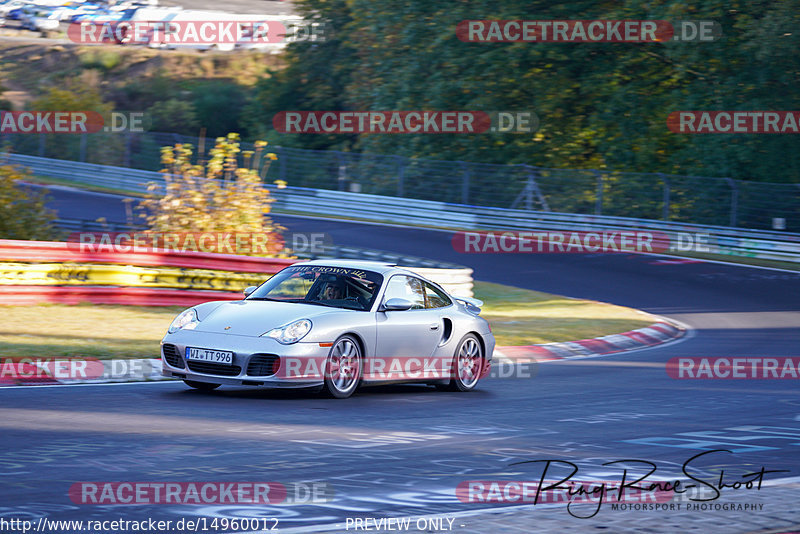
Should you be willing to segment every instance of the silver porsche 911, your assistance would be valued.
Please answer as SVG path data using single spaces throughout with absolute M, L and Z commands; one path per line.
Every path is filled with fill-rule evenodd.
M 203 303 L 186 310 L 175 318 L 161 344 L 164 376 L 181 378 L 191 387 L 210 390 L 223 385 L 278 387 L 320 387 L 335 398 L 348 398 L 360 385 L 399 382 L 419 382 L 459 391 L 470 391 L 490 370 L 495 341 L 488 322 L 479 316 L 481 302 L 475 299 L 451 296 L 436 284 L 410 271 L 390 264 L 364 261 L 318 260 L 295 264 L 280 271 L 260 286 L 246 288 L 244 300 Z

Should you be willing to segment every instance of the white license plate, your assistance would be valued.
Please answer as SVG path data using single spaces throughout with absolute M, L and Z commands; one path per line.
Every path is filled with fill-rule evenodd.
M 229 364 L 233 364 L 233 354 L 232 352 L 198 348 L 186 347 L 186 359 L 198 361 L 204 361 L 218 363 Z

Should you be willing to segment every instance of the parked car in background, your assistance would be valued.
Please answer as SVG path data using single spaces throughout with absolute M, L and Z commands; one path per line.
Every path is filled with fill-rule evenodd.
M 29 3 L 22 0 L 9 0 L 5 2 L 0 2 L 0 16 L 8 17 L 11 11 L 15 9 L 19 9 L 23 7 Z
M 56 30 L 59 28 L 60 21 L 57 14 L 54 9 L 45 7 L 29 6 L 23 9 L 19 19 L 22 28 L 34 31 L 46 32 Z
M 69 19 L 69 21 L 75 23 L 90 19 L 91 17 L 100 15 L 109 11 L 107 9 L 96 4 L 91 4 L 87 3 L 77 7 L 72 15 Z
M 20 20 L 23 11 L 26 6 L 21 6 L 9 10 L 7 13 L 6 17 L 10 20 Z

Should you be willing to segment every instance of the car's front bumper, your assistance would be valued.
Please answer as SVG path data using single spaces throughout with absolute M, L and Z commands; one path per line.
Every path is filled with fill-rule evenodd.
M 298 342 L 290 345 L 283 345 L 270 338 L 180 330 L 164 337 L 161 344 L 162 374 L 165 376 L 200 382 L 228 385 L 259 386 L 281 388 L 298 388 L 323 385 L 324 364 L 329 350 L 328 344 Z M 212 364 L 186 359 L 186 347 L 234 352 L 232 364 Z M 278 363 L 274 365 L 263 364 L 272 356 L 277 357 Z

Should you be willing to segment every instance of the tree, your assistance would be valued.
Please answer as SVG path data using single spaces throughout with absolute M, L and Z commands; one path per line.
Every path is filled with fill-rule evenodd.
M 172 132 L 187 135 L 196 135 L 200 124 L 197 118 L 197 114 L 192 104 L 183 100 L 172 98 L 165 101 L 156 102 L 153 106 L 149 108 L 148 113 L 152 121 L 151 130 L 158 132 Z
M 78 160 L 83 158 L 94 163 L 114 165 L 123 164 L 124 140 L 120 133 L 99 132 L 82 134 L 46 134 L 45 156 L 61 159 L 71 159 Z M 91 111 L 101 114 L 105 124 L 109 124 L 114 105 L 103 101 L 99 89 L 90 85 L 71 84 L 63 88 L 51 88 L 43 95 L 31 103 L 31 110 L 61 112 L 67 111 L 80 112 Z M 81 147 L 80 136 L 86 136 L 86 148 Z
M 226 132 L 247 127 L 240 123 L 240 119 L 245 103 L 245 95 L 243 89 L 237 85 L 218 80 L 211 80 L 198 83 L 191 89 L 192 106 L 199 122 L 206 130 L 210 136 L 224 136 Z M 167 131 L 175 131 L 171 129 Z
M 293 146 L 312 149 L 351 149 L 358 136 L 351 134 L 304 135 L 300 134 L 278 134 L 274 131 L 272 121 L 277 111 L 308 110 L 343 110 L 352 109 L 347 97 L 347 90 L 351 87 L 353 70 L 359 68 L 361 58 L 367 51 L 360 51 L 353 47 L 347 33 L 352 20 L 350 0 L 304 0 L 295 6 L 306 22 L 321 24 L 324 31 L 322 40 L 299 40 L 288 44 L 285 53 L 286 67 L 279 70 L 269 70 L 269 76 L 259 81 L 254 88 L 254 96 L 247 109 L 246 120 L 248 128 L 251 133 L 286 146 Z
M 794 80 L 800 68 L 800 32 L 793 31 L 800 19 L 794 0 L 776 0 L 768 2 L 706 0 L 690 3 L 674 0 L 604 2 L 591 0 L 557 3 L 540 0 L 403 0 L 296 0 L 298 11 L 335 29 L 324 43 L 291 43 L 284 56 L 288 67 L 259 82 L 251 115 L 281 145 L 308 148 L 335 148 L 363 152 L 491 163 L 522 163 L 545 167 L 723 176 L 771 182 L 796 182 L 800 167 L 800 152 L 794 150 L 796 135 L 689 135 L 670 132 L 665 121 L 670 112 L 684 110 L 795 110 L 800 91 Z M 534 111 L 540 119 L 540 131 L 524 134 L 484 135 L 369 134 L 337 135 L 279 135 L 271 131 L 271 119 L 277 112 L 289 110 L 483 110 Z M 712 42 L 580 43 L 472 43 L 459 40 L 454 30 L 460 21 L 478 19 L 511 20 L 709 20 L 719 22 L 723 36 Z

